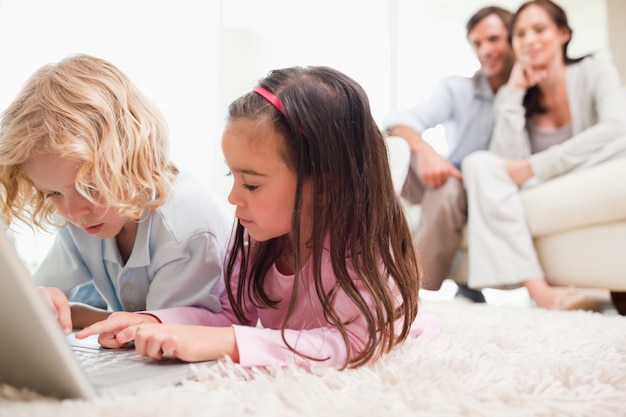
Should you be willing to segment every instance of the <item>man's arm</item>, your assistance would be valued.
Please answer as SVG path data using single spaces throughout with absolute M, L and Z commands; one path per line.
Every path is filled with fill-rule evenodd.
M 446 159 L 439 155 L 430 144 L 423 140 L 422 136 L 409 126 L 399 125 L 387 129 L 387 134 L 391 136 L 398 136 L 406 140 L 409 145 L 411 153 L 416 155 L 416 166 L 412 166 L 423 184 L 431 188 L 436 188 L 444 184 L 450 176 L 461 179 L 461 172 L 452 164 Z

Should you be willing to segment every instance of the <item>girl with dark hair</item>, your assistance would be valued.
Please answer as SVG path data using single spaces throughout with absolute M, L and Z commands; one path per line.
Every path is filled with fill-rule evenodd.
M 522 4 L 513 17 L 511 42 L 517 60 L 507 85 L 501 89 L 495 102 L 496 122 L 489 152 L 477 152 L 463 162 L 464 181 L 468 192 L 469 216 L 469 285 L 474 288 L 525 286 L 537 306 L 553 309 L 596 309 L 599 304 L 573 288 L 560 288 L 549 285 L 535 250 L 519 190 L 541 182 L 547 183 L 556 178 L 626 155 L 626 102 L 617 70 L 611 63 L 590 57 L 571 59 L 566 55 L 572 32 L 563 9 L 550 0 L 533 0 Z M 565 206 L 556 198 L 545 202 L 544 212 L 567 214 L 576 208 Z M 581 198 L 585 198 L 586 190 L 580 189 Z
M 115 314 L 81 333 L 80 338 L 100 332 L 100 344 L 116 348 L 134 339 L 138 353 L 155 358 L 174 356 L 186 361 L 211 360 L 227 355 L 245 366 L 262 366 L 292 361 L 308 368 L 313 362 L 331 366 L 356 367 L 370 362 L 400 343 L 410 335 L 437 332 L 437 325 L 418 312 L 419 270 L 405 217 L 393 189 L 384 138 L 372 117 L 366 94 L 356 81 L 327 66 L 274 70 L 252 91 L 232 103 L 222 141 L 223 154 L 235 181 L 228 200 L 235 206 L 238 222 L 226 268 L 226 290 L 223 296 L 221 314 L 193 307 L 154 311 L 147 314 Z M 144 324 L 148 322 L 188 324 Z

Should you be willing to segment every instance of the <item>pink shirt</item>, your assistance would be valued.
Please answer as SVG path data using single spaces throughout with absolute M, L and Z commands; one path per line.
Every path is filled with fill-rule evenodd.
M 315 293 L 311 263 L 307 262 L 301 272 L 301 283 L 298 293 L 298 299 L 284 335 L 289 344 L 300 352 L 323 361 L 310 360 L 292 352 L 283 341 L 280 328 L 288 306 L 288 302 L 293 287 L 294 275 L 282 275 L 274 265 L 270 268 L 266 282 L 266 291 L 270 299 L 282 300 L 275 309 L 258 309 L 252 306 L 251 301 L 247 301 L 248 318 L 254 323 L 259 322 L 257 326 L 240 325 L 231 307 L 225 291 L 221 295 L 222 312 L 216 313 L 197 307 L 184 307 L 159 310 L 149 312 L 165 323 L 180 323 L 222 327 L 233 326 L 240 357 L 240 364 L 247 367 L 284 364 L 292 360 L 299 365 L 307 368 L 315 364 L 323 364 L 327 366 L 342 366 L 347 358 L 346 347 L 339 331 L 325 320 L 321 304 Z M 339 292 L 333 307 L 343 322 L 350 322 L 346 326 L 352 350 L 361 351 L 368 337 L 366 322 L 353 304 L 343 293 Z M 419 335 L 431 338 L 436 337 L 440 331 L 435 317 L 425 315 L 421 310 L 411 328 L 411 335 L 415 337 Z M 330 262 L 330 256 L 323 256 L 321 272 L 324 288 L 330 288 L 336 280 Z M 358 279 L 353 280 L 366 301 L 370 301 L 370 296 Z M 348 263 L 348 271 L 352 277 L 356 275 Z

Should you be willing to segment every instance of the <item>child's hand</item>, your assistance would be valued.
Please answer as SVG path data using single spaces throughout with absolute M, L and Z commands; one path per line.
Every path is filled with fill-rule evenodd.
M 137 327 L 135 338 L 135 349 L 139 354 L 160 360 L 165 357 L 174 357 L 187 362 L 193 362 L 217 359 L 229 355 L 234 362 L 239 362 L 239 357 L 233 327 L 213 327 L 176 324 L 143 324 Z
M 112 348 L 119 348 L 134 340 L 137 326 L 144 323 L 160 323 L 156 317 L 148 314 L 141 314 L 126 312 L 114 312 L 105 320 L 93 324 L 83 329 L 76 334 L 77 339 L 83 339 L 95 334 L 99 334 L 98 341 L 103 347 Z
M 71 316 L 71 311 L 68 299 L 60 289 L 49 287 L 38 287 L 39 292 L 43 297 L 60 325 L 64 334 L 70 334 L 73 328 Z

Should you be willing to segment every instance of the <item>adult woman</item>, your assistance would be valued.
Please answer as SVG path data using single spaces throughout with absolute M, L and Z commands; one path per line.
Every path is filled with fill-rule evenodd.
M 565 310 L 592 308 L 591 300 L 575 290 L 552 287 L 548 284 L 536 254 L 519 194 L 521 188 L 597 164 L 606 160 L 626 155 L 626 106 L 617 72 L 612 64 L 589 57 L 574 59 L 568 57 L 567 50 L 572 34 L 564 10 L 550 0 L 533 0 L 523 4 L 514 15 L 511 41 L 517 60 L 507 85 L 501 89 L 495 103 L 496 123 L 489 152 L 474 153 L 463 162 L 464 179 L 468 194 L 469 286 L 474 287 L 505 287 L 524 285 L 537 306 Z

